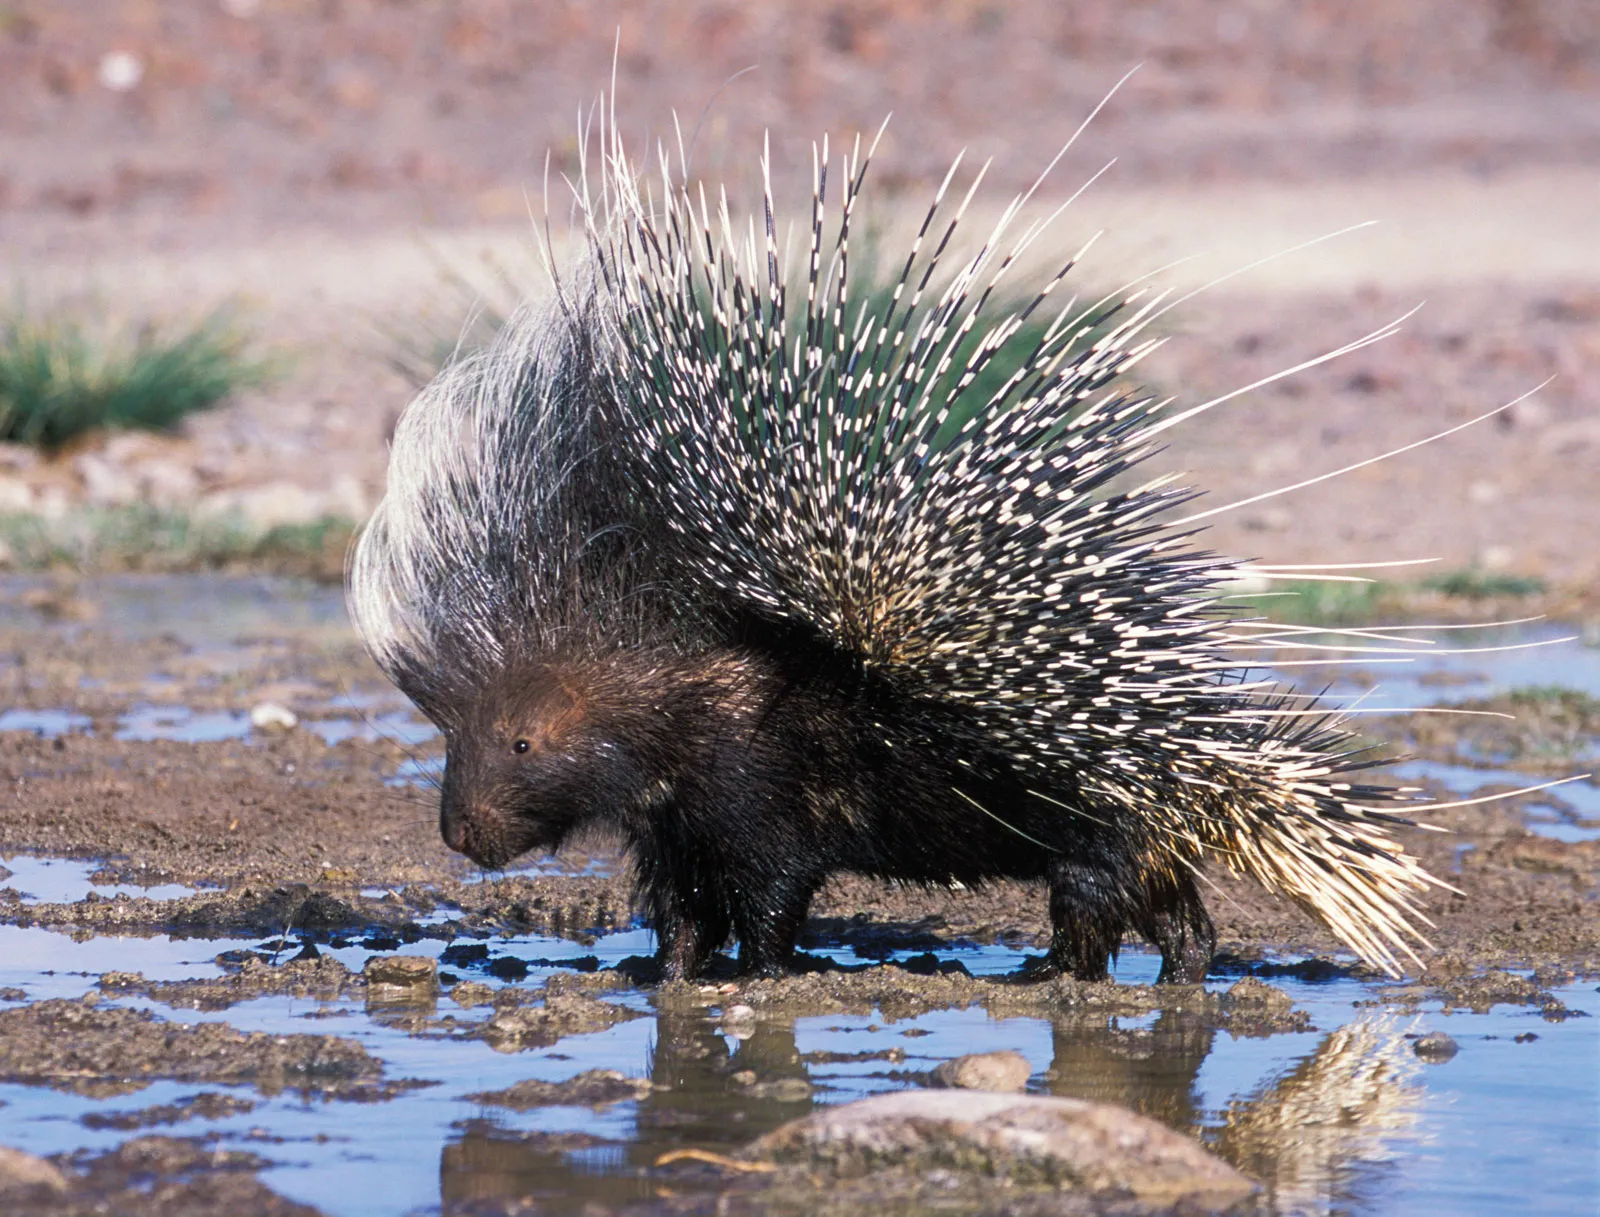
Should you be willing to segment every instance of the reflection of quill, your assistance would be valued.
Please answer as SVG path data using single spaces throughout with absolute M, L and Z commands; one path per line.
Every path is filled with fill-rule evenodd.
M 1423 1089 L 1416 1079 L 1421 1067 L 1403 1034 L 1386 1017 L 1377 1016 L 1348 1024 L 1326 1035 L 1316 1050 L 1289 1071 L 1248 1098 L 1231 1102 L 1222 1114 L 1222 1124 L 1207 1140 L 1224 1158 L 1261 1181 L 1278 1213 L 1328 1214 L 1358 1196 L 1361 1167 L 1393 1161 L 1392 1141 L 1417 1125 Z

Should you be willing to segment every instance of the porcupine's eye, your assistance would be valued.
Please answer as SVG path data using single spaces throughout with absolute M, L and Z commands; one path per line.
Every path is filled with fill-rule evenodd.
M 525 754 L 529 751 L 530 747 L 529 741 L 525 739 L 517 739 L 513 745 L 513 751 L 518 754 Z

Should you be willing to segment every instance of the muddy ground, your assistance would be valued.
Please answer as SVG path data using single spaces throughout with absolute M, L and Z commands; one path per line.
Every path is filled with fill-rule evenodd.
M 94 729 L 49 739 L 18 730 L 0 733 L 0 850 L 108 860 L 105 876 L 145 883 L 177 881 L 206 889 L 171 903 L 121 899 L 67 907 L 10 905 L 8 917 L 48 924 L 215 935 L 333 934 L 377 923 L 402 928 L 411 914 L 451 903 L 460 908 L 459 924 L 428 932 L 480 934 L 503 928 L 568 933 L 611 929 L 630 921 L 627 868 L 613 864 L 605 874 L 480 878 L 437 837 L 435 794 L 424 782 L 398 787 L 388 781 L 405 761 L 427 756 L 386 740 L 350 739 L 329 747 L 309 726 L 247 740 L 202 743 L 113 739 L 118 715 L 153 702 L 209 712 L 275 696 L 292 701 L 310 721 L 351 717 L 350 698 L 382 697 L 381 678 L 354 641 L 262 640 L 241 654 L 197 655 L 175 639 L 133 649 L 91 625 L 70 632 L 14 629 L 0 633 L 0 697 L 10 706 L 73 711 Z M 1460 889 L 1432 897 L 1434 968 L 1501 966 L 1600 968 L 1600 842 L 1562 843 L 1526 832 L 1520 800 L 1438 811 L 1431 820 L 1446 832 L 1407 831 L 1402 839 L 1430 870 Z M 896 889 L 863 880 L 840 879 L 819 895 L 808 932 L 822 939 L 871 946 L 959 940 L 1042 942 L 1042 893 L 1013 884 L 957 893 Z M 1468 751 L 1574 772 L 1600 727 L 1594 702 L 1577 698 L 1550 706 L 1488 705 L 1517 712 L 1517 721 L 1442 716 L 1373 721 L 1398 749 L 1426 759 L 1458 763 Z M 1272 952 L 1331 953 L 1336 944 L 1293 908 L 1218 873 L 1210 902 L 1225 951 L 1247 961 Z M 609 859 L 606 842 L 593 842 L 593 857 Z
M 734 209 L 748 203 L 763 131 L 771 130 L 781 206 L 803 208 L 813 136 L 870 130 L 893 111 L 867 199 L 875 224 L 918 212 L 953 157 L 994 161 L 973 215 L 987 218 L 1033 178 L 1129 68 L 1142 64 L 1041 189 L 1041 205 L 1063 200 L 1112 157 L 1118 163 L 1065 215 L 1049 245 L 1065 253 L 1105 230 L 1075 279 L 1096 293 L 1183 257 L 1165 280 L 1182 292 L 1288 247 L 1370 220 L 1378 226 L 1267 264 L 1185 304 L 1157 326 L 1173 342 L 1145 365 L 1150 382 L 1192 404 L 1367 333 L 1425 302 L 1401 336 L 1243 399 L 1174 434 L 1169 458 L 1220 503 L 1352 463 L 1450 427 L 1537 388 L 1537 396 L 1496 420 L 1414 455 L 1214 519 L 1217 548 L 1280 562 L 1418 559 L 1543 579 L 1594 610 L 1600 501 L 1600 242 L 1591 219 L 1600 188 L 1600 42 L 1587 0 L 1503 0 L 1322 6 L 1268 3 L 1226 12 L 1186 0 L 1137 5 L 977 4 L 509 4 L 478 0 L 419 6 L 375 0 L 225 0 L 182 7 L 145 0 L 18 0 L 0 12 L 0 287 L 37 304 L 97 300 L 128 321 L 190 315 L 236 297 L 283 375 L 165 438 L 93 437 L 45 460 L 0 449 L 0 508 L 49 515 L 141 504 L 270 524 L 362 515 L 383 491 L 386 436 L 413 389 L 392 363 L 457 336 L 477 294 L 494 310 L 546 281 L 535 249 L 550 151 L 555 242 L 566 228 L 559 176 L 577 168 L 579 109 L 616 76 L 617 116 L 637 156 L 681 114 L 701 173 L 732 182 Z M 337 576 L 337 546 L 314 564 Z
M 60 1186 L 16 1190 L 45 1214 L 106 1202 L 139 1213 L 154 1179 L 177 1213 L 226 1202 L 243 1212 L 301 1212 L 255 1179 L 255 1151 L 184 1131 L 255 1101 L 203 1088 L 246 1082 L 261 1096 L 289 1089 L 318 1101 L 389 1102 L 419 1083 L 389 1070 L 331 1021 L 288 1036 L 241 1032 L 223 1023 L 183 1029 L 166 1021 L 173 1010 L 222 1011 L 268 994 L 363 1002 L 369 1015 L 413 1036 L 481 1040 L 499 1052 L 520 1053 L 639 1016 L 618 999 L 650 991 L 661 1038 L 651 1080 L 581 1076 L 568 1085 L 531 1084 L 477 1096 L 485 1108 L 638 1101 L 642 1133 L 735 1154 L 754 1130 L 774 1127 L 812 1093 L 793 1043 L 796 1017 L 848 1013 L 904 1019 L 947 1008 L 1050 1019 L 1057 1049 L 1052 1091 L 1109 1100 L 1182 1128 L 1194 1115 L 1169 1077 L 1197 1067 L 1214 1035 L 1264 1036 L 1310 1029 L 1310 1020 L 1272 980 L 1353 977 L 1379 981 L 1294 908 L 1220 872 L 1210 875 L 1208 902 L 1222 941 L 1214 976 L 1239 978 L 1228 992 L 974 978 L 936 952 L 971 942 L 1044 947 L 1044 893 L 1024 885 L 936 893 L 839 878 L 817 899 L 802 946 L 853 949 L 853 968 L 815 959 L 788 981 L 739 982 L 726 959 L 708 983 L 655 989 L 653 963 L 642 957 L 497 989 L 482 980 L 519 981 L 529 966 L 500 952 L 500 934 L 553 934 L 585 944 L 633 919 L 626 864 L 601 840 L 568 853 L 569 874 L 478 875 L 439 842 L 431 787 L 393 784 L 394 774 L 438 753 L 373 738 L 325 744 L 317 731 L 374 720 L 400 705 L 353 640 L 336 631 L 262 633 L 230 647 L 194 646 L 170 636 L 129 645 L 88 582 L 11 586 L 7 624 L 0 628 L 0 700 L 19 709 L 70 711 L 79 727 L 57 736 L 0 731 L 0 852 L 93 859 L 97 883 L 183 883 L 199 890 L 177 899 L 96 895 L 71 903 L 26 902 L 0 875 L 0 921 L 72 935 L 173 935 L 205 940 L 225 967 L 219 979 L 154 982 L 134 972 L 106 972 L 81 1000 L 42 1000 L 0 1011 L 0 1078 L 120 1100 L 93 1125 L 139 1134 L 114 1152 L 59 1158 Z M 1535 836 L 1515 799 L 1434 813 L 1442 832 L 1405 831 L 1404 843 L 1454 888 L 1429 900 L 1434 948 L 1404 981 L 1366 990 L 1390 1009 L 1524 1007 L 1557 1021 L 1570 1013 L 1551 990 L 1600 973 L 1600 842 Z M 1591 698 L 1520 696 L 1471 705 L 1517 712 L 1518 719 L 1430 717 L 1372 720 L 1375 739 L 1448 764 L 1489 758 L 1537 774 L 1566 775 L 1600 746 L 1600 707 Z M 511 1195 L 590 1186 L 560 1164 L 588 1135 L 508 1135 L 486 1123 L 443 1150 L 440 1191 L 447 1212 L 512 1212 Z M 131 712 L 160 707 L 229 714 L 269 696 L 295 707 L 297 727 L 219 742 L 115 739 Z M 1219 1135 L 1228 1158 L 1263 1179 L 1276 1179 L 1291 1145 L 1267 1111 L 1296 1103 L 1297 1083 Z M 690 1162 L 650 1177 L 699 1201 L 724 1192 L 757 1213 L 788 1192 L 766 1177 Z M 449 942 L 440 961 L 354 972 L 318 951 L 357 943 L 380 955 L 425 937 Z M 153 1079 L 183 1080 L 196 1090 L 174 1104 L 138 1099 Z M 927 1082 L 895 1047 L 866 1054 L 903 1082 Z M 869 1211 L 889 1193 L 851 1185 L 839 1212 Z M 1145 1211 L 1055 1197 L 1040 1212 Z M 730 1082 L 720 1032 L 752 1037 Z M 1107 1026 L 1150 1014 L 1152 1030 L 1120 1033 Z

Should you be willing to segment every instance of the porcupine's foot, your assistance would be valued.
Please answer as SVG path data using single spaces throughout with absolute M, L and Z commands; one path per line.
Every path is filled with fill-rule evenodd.
M 727 938 L 728 926 L 725 921 L 718 932 L 717 927 L 707 927 L 701 930 L 691 927 L 680 927 L 676 933 L 664 935 L 658 927 L 659 946 L 656 957 L 660 967 L 660 978 L 663 983 L 680 980 L 691 980 L 701 975 L 712 956 Z
M 725 911 L 713 907 L 685 908 L 681 902 L 667 898 L 652 899 L 648 893 L 645 902 L 654 908 L 651 919 L 659 944 L 656 956 L 662 982 L 693 979 L 702 974 L 710 958 L 727 940 L 731 927 L 731 920 Z

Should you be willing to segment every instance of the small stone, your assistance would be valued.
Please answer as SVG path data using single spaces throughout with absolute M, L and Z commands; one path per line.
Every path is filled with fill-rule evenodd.
M 113 50 L 102 55 L 98 67 L 99 82 L 106 89 L 115 92 L 126 92 L 136 87 L 142 80 L 145 70 L 144 62 L 134 53 L 123 50 Z
M 263 531 L 279 527 L 314 523 L 324 513 L 321 497 L 293 483 L 279 481 L 241 490 L 220 491 L 205 496 L 196 507 L 200 515 L 216 518 L 241 520 L 250 527 Z
M 199 493 L 200 480 L 191 468 L 171 461 L 156 460 L 145 462 L 136 468 L 140 495 L 144 501 L 158 507 L 176 507 L 193 501 Z
M 371 502 L 360 480 L 351 475 L 347 474 L 335 479 L 324 498 L 324 510 L 327 515 L 358 521 L 365 519 L 370 512 Z
M 1429 1063 L 1439 1064 L 1449 1060 L 1455 1056 L 1459 1050 L 1457 1042 L 1450 1036 L 1442 1032 L 1435 1031 L 1422 1036 L 1413 1042 L 1412 1047 L 1413 1053 L 1420 1059 Z
M 737 1071 L 730 1075 L 730 1080 L 735 1086 L 748 1087 L 756 1084 L 758 1077 L 755 1071 L 746 1069 Z
M 120 506 L 130 504 L 138 500 L 139 492 L 135 482 L 126 472 L 102 456 L 94 453 L 81 453 L 73 460 L 73 468 L 82 482 L 86 501 L 94 506 Z
M 393 955 L 389 956 L 375 956 L 368 959 L 363 969 L 363 975 L 369 986 L 375 986 L 411 989 L 426 987 L 431 990 L 437 980 L 437 965 L 435 960 L 424 956 Z
M 39 1188 L 58 1194 L 66 1191 L 68 1186 L 66 1178 L 60 1170 L 46 1159 L 13 1148 L 0 1146 L 0 1193 Z
M 25 513 L 33 510 L 35 499 L 33 489 L 27 482 L 17 477 L 6 475 L 0 477 L 0 514 Z
M 1293 1008 L 1293 999 L 1282 990 L 1268 984 L 1256 977 L 1246 976 L 1238 981 L 1223 994 L 1221 1003 L 1224 1009 L 1230 1012 L 1240 1011 L 1276 1015 L 1284 1014 Z
M 469 1101 L 508 1108 L 523 1112 L 551 1106 L 587 1106 L 597 1110 L 618 1102 L 639 1100 L 649 1094 L 654 1087 L 648 1079 L 629 1077 L 616 1070 L 596 1069 L 583 1072 L 564 1082 L 554 1083 L 530 1079 L 500 1091 L 476 1093 L 466 1096 Z
M 943 1062 L 931 1072 L 936 1084 L 943 1087 L 998 1092 L 1021 1092 L 1033 1070 L 1027 1058 L 1015 1051 L 1006 1050 L 987 1053 L 966 1055 Z
M 462 981 L 453 986 L 449 995 L 460 1007 L 467 1008 L 492 1004 L 496 991 L 490 986 L 476 981 Z
M 1509 547 L 1502 545 L 1491 545 L 1483 548 L 1478 555 L 1476 563 L 1486 571 L 1493 573 L 1505 572 L 1516 563 L 1516 552 Z
M 802 1102 L 811 1098 L 813 1091 L 812 1085 L 803 1078 L 786 1077 L 753 1084 L 747 1090 L 751 1097 L 778 1102 Z
M 249 712 L 250 723 L 255 729 L 270 732 L 291 730 L 298 724 L 298 718 L 291 710 L 277 703 L 268 701 L 257 704 Z
M 741 1040 L 748 1039 L 754 1034 L 756 1027 L 756 1011 L 747 1004 L 736 1004 L 726 1009 L 721 1019 L 720 1028 L 724 1035 Z
M 0 469 L 19 470 L 32 469 L 39 464 L 40 458 L 37 450 L 25 444 L 7 441 L 0 441 Z

